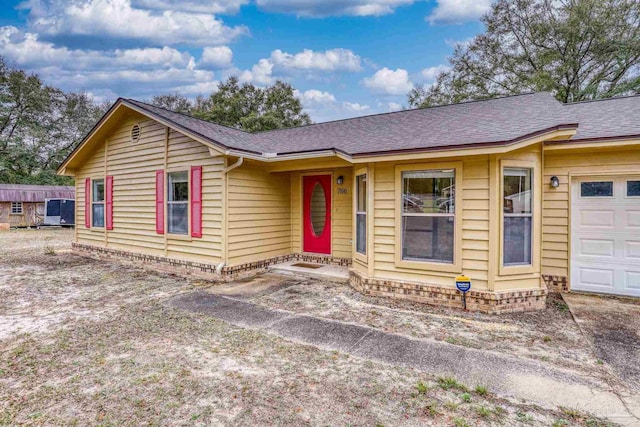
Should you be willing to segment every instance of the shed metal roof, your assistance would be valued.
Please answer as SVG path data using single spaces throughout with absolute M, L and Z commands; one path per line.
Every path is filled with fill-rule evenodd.
M 47 199 L 57 198 L 70 199 L 75 199 L 75 189 L 71 186 L 53 186 L 33 185 L 11 184 L 0 184 L 0 202 L 43 202 Z

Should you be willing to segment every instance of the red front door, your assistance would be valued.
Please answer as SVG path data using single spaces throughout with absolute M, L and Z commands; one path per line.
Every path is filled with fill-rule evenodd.
M 315 176 L 303 176 L 303 248 L 304 252 L 324 254 L 331 254 L 331 175 L 319 175 Z

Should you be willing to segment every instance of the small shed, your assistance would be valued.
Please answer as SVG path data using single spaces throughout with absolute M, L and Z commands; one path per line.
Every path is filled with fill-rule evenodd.
M 0 230 L 7 229 L 11 227 L 26 227 L 39 226 L 44 222 L 45 199 L 75 199 L 75 190 L 73 186 L 54 186 L 34 185 L 12 184 L 0 184 Z

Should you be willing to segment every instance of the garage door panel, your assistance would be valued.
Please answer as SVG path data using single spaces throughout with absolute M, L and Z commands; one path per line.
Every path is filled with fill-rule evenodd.
M 615 254 L 615 241 L 613 240 L 579 239 L 579 256 L 589 256 L 606 257 L 613 258 Z
M 580 211 L 580 221 L 579 226 L 582 228 L 596 228 L 600 229 L 605 228 L 613 228 L 615 225 L 615 210 L 594 210 L 584 209 Z
M 631 271 L 627 271 L 625 274 L 625 289 L 631 290 L 640 293 L 640 272 Z
M 626 245 L 625 256 L 627 259 L 634 260 L 639 260 L 636 262 L 640 262 L 640 241 L 626 241 Z
M 571 288 L 577 290 L 634 296 L 640 296 L 640 197 L 628 197 L 626 185 L 630 179 L 640 180 L 638 177 L 615 176 L 615 177 L 580 178 L 572 180 L 571 219 Z M 583 182 L 613 182 L 613 188 L 609 190 L 610 197 L 586 197 L 579 191 L 583 187 L 590 189 L 589 185 L 583 186 Z
M 627 228 L 639 229 L 640 231 L 640 210 L 634 211 L 630 210 L 626 212 L 626 219 L 625 224 Z
M 608 269 L 599 269 L 595 268 L 579 267 L 578 271 L 580 283 L 585 286 L 600 288 L 614 288 L 614 282 L 615 274 L 614 270 Z

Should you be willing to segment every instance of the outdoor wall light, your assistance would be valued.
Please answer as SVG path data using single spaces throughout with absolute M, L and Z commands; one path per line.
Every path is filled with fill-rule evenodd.
M 556 176 L 552 176 L 550 180 L 550 183 L 551 187 L 556 188 L 558 188 L 560 184 L 559 178 Z
M 337 184 L 340 185 L 342 185 L 344 182 L 344 178 L 341 174 L 341 176 L 338 176 L 337 180 Z

